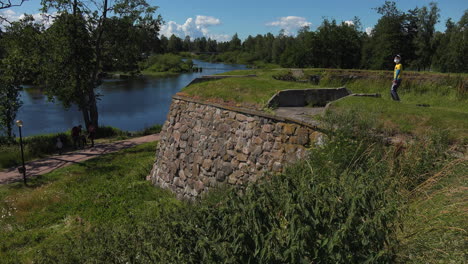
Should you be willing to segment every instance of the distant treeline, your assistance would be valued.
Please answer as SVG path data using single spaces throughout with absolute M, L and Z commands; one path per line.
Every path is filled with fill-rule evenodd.
M 393 58 L 397 53 L 402 56 L 405 68 L 415 70 L 431 70 L 443 72 L 468 72 L 468 9 L 456 24 L 449 18 L 446 22 L 446 32 L 439 32 L 435 30 L 435 25 L 439 20 L 439 9 L 436 3 L 431 3 L 427 6 L 412 9 L 405 12 L 399 10 L 394 2 L 386 1 L 384 5 L 375 9 L 381 16 L 376 25 L 369 34 L 363 31 L 359 18 L 355 17 L 352 23 L 348 22 L 338 23 L 334 20 L 324 19 L 322 23 L 315 31 L 311 31 L 309 27 L 302 28 L 295 37 L 286 35 L 283 30 L 276 36 L 270 33 L 263 35 L 249 36 L 242 42 L 235 33 L 231 41 L 221 42 L 203 37 L 191 40 L 189 36 L 182 39 L 174 35 L 170 37 L 160 36 L 156 42 L 157 46 L 154 52 L 161 53 L 193 52 L 202 53 L 218 53 L 204 56 L 210 60 L 253 65 L 275 64 L 285 67 L 353 68 L 372 69 L 390 69 L 393 64 Z

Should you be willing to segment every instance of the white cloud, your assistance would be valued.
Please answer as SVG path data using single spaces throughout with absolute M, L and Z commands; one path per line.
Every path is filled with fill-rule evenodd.
M 38 23 L 42 24 L 48 27 L 52 24 L 57 13 L 53 13 L 52 15 L 48 14 L 40 13 L 35 13 L 37 14 L 32 14 L 33 17 L 35 22 Z M 0 12 L 0 17 L 4 18 L 7 22 L 14 22 L 22 19 L 25 18 L 26 14 L 21 14 L 17 13 L 11 9 Z M 6 21 L 5 23 L 2 19 L 2 25 L 5 25 Z
M 303 17 L 292 16 L 288 16 L 286 17 L 282 17 L 280 18 L 276 21 L 270 22 L 265 25 L 269 26 L 280 27 L 280 28 L 285 30 L 285 34 L 290 35 L 294 34 L 301 28 L 306 26 L 310 26 L 313 24 L 309 22 Z
M 354 22 L 350 20 L 346 20 L 348 21 L 344 21 L 345 24 L 349 26 L 354 26 Z
M 170 21 L 161 27 L 160 33 L 165 36 L 169 37 L 173 34 L 181 38 L 184 38 L 189 35 L 192 39 L 204 37 L 214 39 L 218 41 L 227 41 L 231 39 L 231 36 L 226 34 L 214 34 L 210 32 L 209 27 L 214 26 L 222 24 L 221 23 L 220 19 L 214 17 L 197 15 L 195 19 L 191 18 L 187 19 L 184 24 L 178 24 L 174 21 Z
M 371 27 L 367 27 L 365 30 L 368 35 L 370 36 L 372 33 L 373 28 Z
M 199 26 L 204 26 L 217 25 L 221 24 L 220 20 L 217 18 L 209 16 L 201 16 L 199 15 L 196 17 L 195 24 Z

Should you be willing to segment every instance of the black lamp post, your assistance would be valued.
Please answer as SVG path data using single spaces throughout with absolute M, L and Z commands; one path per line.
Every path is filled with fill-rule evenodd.
M 22 131 L 23 121 L 21 120 L 17 120 L 16 123 L 19 129 L 20 139 L 20 143 L 22 162 L 22 167 L 18 169 L 21 174 L 22 172 L 23 176 L 23 180 L 25 185 L 27 185 L 26 178 L 26 171 L 24 159 L 24 155 L 22 137 Z

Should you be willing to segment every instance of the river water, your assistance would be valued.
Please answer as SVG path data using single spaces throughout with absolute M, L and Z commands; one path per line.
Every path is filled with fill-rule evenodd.
M 146 76 L 141 78 L 125 80 L 119 79 L 106 79 L 96 91 L 101 95 L 98 106 L 100 125 L 108 125 L 128 131 L 138 131 L 155 124 L 163 124 L 169 111 L 172 96 L 196 78 L 205 75 L 216 74 L 239 69 L 246 69 L 245 65 L 235 65 L 216 63 L 210 63 L 194 60 L 196 66 L 204 68 L 202 73 L 186 73 L 173 77 L 152 77 Z M 21 94 L 22 106 L 18 112 L 17 119 L 23 120 L 23 135 L 27 136 L 50 133 L 63 132 L 78 124 L 84 125 L 82 114 L 75 105 L 66 111 L 59 102 L 54 103 L 48 101 L 46 96 L 34 89 L 25 89 Z

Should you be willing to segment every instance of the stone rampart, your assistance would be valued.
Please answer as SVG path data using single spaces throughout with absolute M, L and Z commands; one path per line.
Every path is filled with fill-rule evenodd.
M 163 127 L 155 164 L 149 179 L 156 185 L 170 189 L 180 197 L 193 198 L 220 184 L 240 185 L 250 182 L 254 182 L 266 172 L 281 172 L 286 164 L 294 162 L 306 156 L 306 149 L 322 141 L 323 134 L 311 125 L 269 115 L 262 112 L 245 109 L 229 107 L 182 97 L 174 96 L 168 117 Z

